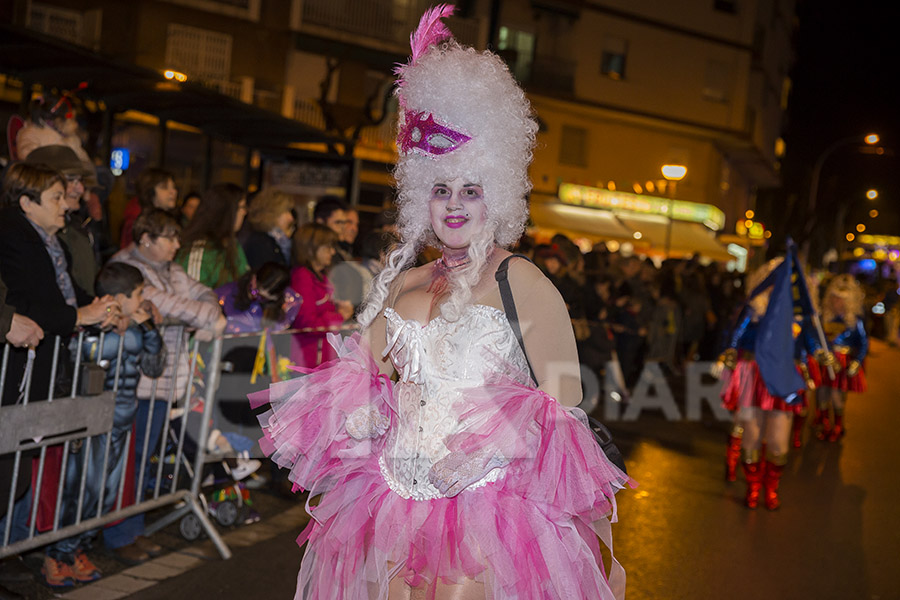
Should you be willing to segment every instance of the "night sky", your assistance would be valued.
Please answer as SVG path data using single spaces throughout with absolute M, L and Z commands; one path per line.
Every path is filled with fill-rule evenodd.
M 882 1 L 801 0 L 797 9 L 798 25 L 795 40 L 796 61 L 792 72 L 793 88 L 785 130 L 787 153 L 781 166 L 785 189 L 760 195 L 760 214 L 771 221 L 766 225 L 774 230 L 773 246 L 787 233 L 802 241 L 806 222 L 810 180 L 814 164 L 821 153 L 834 142 L 843 138 L 875 132 L 880 135 L 884 154 L 862 153 L 863 144 L 844 146 L 831 155 L 823 167 L 813 228 L 810 258 L 814 260 L 826 244 L 833 247 L 835 215 L 841 203 L 850 203 L 844 233 L 853 229 L 859 221 L 867 225 L 867 233 L 900 235 L 900 97 L 898 79 L 896 11 L 889 8 L 894 3 Z M 865 190 L 876 188 L 881 195 L 874 203 L 865 199 Z M 881 213 L 876 219 L 869 218 L 868 213 L 874 207 Z

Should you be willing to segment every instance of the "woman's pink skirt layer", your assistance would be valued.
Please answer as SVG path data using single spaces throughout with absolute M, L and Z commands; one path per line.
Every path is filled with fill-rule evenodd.
M 401 577 L 412 586 L 424 586 L 434 593 L 434 583 L 450 584 L 473 580 L 484 583 L 486 598 L 530 600 L 617 599 L 624 595 L 624 572 L 614 558 L 609 576 L 604 573 L 599 540 L 611 547 L 610 522 L 616 520 L 614 492 L 633 482 L 606 459 L 577 409 L 566 409 L 541 392 L 507 381 L 470 390 L 459 408 L 461 431 L 447 440 L 448 448 L 468 452 L 486 447 L 502 455 L 509 463 L 502 478 L 452 497 L 420 501 L 401 497 L 386 485 L 377 460 L 383 450 L 383 438 L 358 443 L 343 432 L 343 416 L 367 402 L 391 412 L 392 401 L 373 364 L 344 355 L 356 366 L 352 375 L 344 374 L 344 362 L 325 365 L 291 386 L 275 391 L 273 409 L 261 418 L 266 436 L 262 441 L 280 464 L 289 467 L 295 486 L 325 492 L 311 512 L 313 520 L 297 541 L 308 544 L 298 579 L 297 598 L 324 600 L 385 598 L 391 579 Z M 346 389 L 358 394 L 351 400 L 345 396 Z M 283 393 L 296 387 L 292 397 Z

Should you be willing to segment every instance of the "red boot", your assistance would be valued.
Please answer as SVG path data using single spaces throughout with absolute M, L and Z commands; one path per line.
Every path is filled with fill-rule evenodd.
M 818 440 L 823 441 L 829 437 L 831 430 L 831 424 L 829 418 L 829 413 L 828 408 L 821 409 L 817 407 L 816 412 L 815 424 L 817 429 L 816 436 Z
M 726 481 L 732 482 L 736 480 L 736 470 L 740 459 L 742 438 L 733 432 L 729 436 L 726 451 L 725 463 L 726 467 Z
M 758 505 L 759 497 L 762 485 L 763 473 L 763 463 L 758 461 L 754 462 L 743 462 L 742 465 L 747 483 L 747 488 L 745 500 L 745 505 L 751 509 L 756 509 Z
M 794 448 L 798 448 L 802 447 L 803 430 L 806 423 L 807 417 L 806 412 L 794 415 L 792 423 L 792 435 L 791 433 L 792 445 Z
M 843 414 L 837 414 L 837 412 L 834 416 L 834 426 L 829 433 L 828 438 L 829 442 L 836 442 L 842 438 L 845 432 L 843 424 Z
M 778 486 L 785 467 L 785 464 L 778 465 L 766 459 L 764 465 L 763 484 L 765 492 L 765 498 L 764 496 L 765 505 L 768 510 L 777 510 L 781 504 L 778 494 Z

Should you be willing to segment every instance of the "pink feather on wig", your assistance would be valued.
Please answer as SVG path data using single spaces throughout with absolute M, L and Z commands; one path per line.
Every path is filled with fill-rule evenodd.
M 410 35 L 411 57 L 408 64 L 397 66 L 394 71 L 401 79 L 398 85 L 402 85 L 402 75 L 406 67 L 415 64 L 419 57 L 423 55 L 432 45 L 436 45 L 452 37 L 452 33 L 440 19 L 451 16 L 455 10 L 455 6 L 447 4 L 439 4 L 424 13 L 415 31 Z

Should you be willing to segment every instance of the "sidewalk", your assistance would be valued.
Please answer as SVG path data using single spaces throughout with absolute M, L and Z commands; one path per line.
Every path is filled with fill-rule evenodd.
M 32 582 L 3 584 L 31 600 L 48 600 L 54 598 L 101 600 L 111 600 L 128 597 L 141 590 L 150 590 L 161 582 L 208 563 L 220 563 L 234 565 L 234 561 L 223 561 L 211 542 L 205 538 L 191 542 L 181 537 L 177 522 L 152 535 L 152 540 L 163 547 L 166 553 L 141 565 L 130 567 L 121 563 L 105 551 L 101 539 L 94 542 L 95 549 L 89 552 L 90 559 L 104 572 L 104 577 L 93 583 L 55 590 L 44 585 L 40 571 L 44 555 L 41 549 L 24 556 L 25 563 L 35 574 Z M 265 488 L 251 491 L 252 506 L 262 516 L 260 521 L 250 525 L 239 525 L 219 530 L 230 549 L 235 552 L 290 530 L 295 538 L 308 520 L 305 510 L 306 495 L 284 496 Z M 171 511 L 171 507 L 147 514 L 148 525 Z

